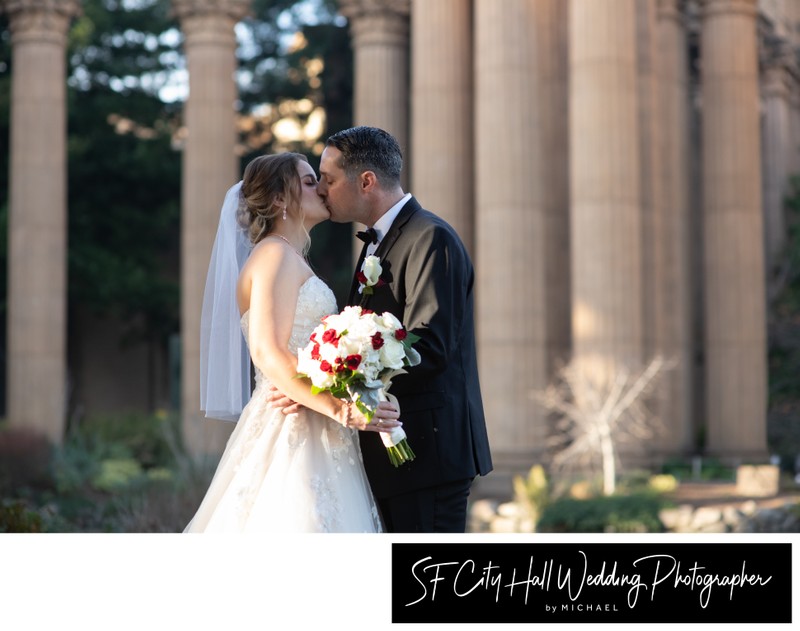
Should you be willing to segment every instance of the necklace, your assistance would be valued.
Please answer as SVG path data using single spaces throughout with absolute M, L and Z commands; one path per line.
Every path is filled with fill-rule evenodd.
M 275 236 L 281 239 L 290 246 L 292 250 L 302 258 L 304 258 L 303 256 L 287 238 L 280 234 L 274 233 L 274 234 L 270 236 Z

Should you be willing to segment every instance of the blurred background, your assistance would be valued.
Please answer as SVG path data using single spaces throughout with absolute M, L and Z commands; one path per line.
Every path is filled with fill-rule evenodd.
M 179 531 L 194 512 L 232 425 L 203 418 L 199 408 L 199 321 L 203 287 L 222 198 L 251 158 L 286 149 L 305 153 L 316 170 L 326 136 L 356 123 L 380 126 L 397 136 L 405 153 L 404 187 L 458 230 L 474 259 L 482 389 L 496 470 L 476 485 L 476 497 L 514 495 L 536 513 L 545 485 L 550 499 L 584 486 L 589 494 L 612 497 L 646 474 L 696 480 L 710 476 L 733 480 L 743 465 L 791 487 L 800 464 L 800 237 L 798 231 L 800 156 L 800 1 L 779 0 L 0 0 L 0 331 L 0 530 Z M 354 226 L 327 223 L 314 229 L 310 261 L 343 305 L 352 275 Z

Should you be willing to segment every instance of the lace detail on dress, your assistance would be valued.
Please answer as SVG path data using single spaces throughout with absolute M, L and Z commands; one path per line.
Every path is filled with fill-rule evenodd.
M 288 346 L 291 353 L 296 355 L 298 350 L 307 344 L 313 331 L 324 317 L 338 311 L 335 296 L 330 288 L 320 279 L 316 276 L 311 276 L 301 285 L 298 295 L 294 323 Z M 242 315 L 241 322 L 242 330 L 249 347 L 249 310 Z M 256 367 L 255 378 L 257 388 L 265 379 L 264 375 Z
M 323 479 L 322 476 L 314 475 L 311 479 L 311 489 L 316 499 L 317 516 L 319 521 L 319 528 L 321 532 L 336 532 L 340 520 L 341 508 L 336 490 L 335 482 L 328 478 Z

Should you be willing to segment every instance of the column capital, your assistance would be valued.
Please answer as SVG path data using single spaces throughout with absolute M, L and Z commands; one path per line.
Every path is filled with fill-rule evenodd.
M 684 26 L 687 16 L 687 0 L 657 0 L 657 15 L 659 19 L 670 19 L 675 21 Z
M 763 92 L 767 96 L 782 96 L 788 98 L 789 92 L 792 85 L 795 81 L 793 79 L 793 70 L 797 70 L 793 59 L 785 57 L 770 57 L 762 60 L 762 64 L 761 83 Z
M 759 40 L 759 55 L 761 64 L 765 67 L 773 67 L 777 66 L 786 67 L 790 67 L 797 64 L 797 54 L 791 43 L 787 38 L 767 32 L 762 32 Z
M 71 20 L 82 13 L 80 0 L 0 0 L 0 7 L 9 17 L 9 25 L 13 42 L 28 41 L 49 41 L 62 45 L 66 43 L 66 37 Z
M 177 17 L 188 40 L 195 42 L 201 41 L 224 43 L 234 37 L 233 26 L 249 14 L 251 6 L 251 0 L 172 0 L 172 13 Z
M 699 0 L 702 18 L 720 14 L 743 14 L 755 18 L 758 14 L 758 0 Z
M 226 17 L 238 21 L 247 16 L 250 11 L 252 0 L 171 0 L 173 12 L 179 20 L 183 20 L 187 18 L 204 16 L 221 17 Z
M 379 44 L 408 45 L 410 8 L 410 0 L 340 0 L 340 13 L 349 20 L 351 33 L 356 45 Z

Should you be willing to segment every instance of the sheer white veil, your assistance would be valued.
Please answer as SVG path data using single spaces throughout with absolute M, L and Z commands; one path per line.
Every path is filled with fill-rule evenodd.
M 237 213 L 241 200 L 241 180 L 227 191 L 220 214 L 220 218 L 209 266 L 202 305 L 200 335 L 200 386 L 201 408 L 205 413 L 206 417 L 230 421 L 237 421 L 242 410 L 250 398 L 250 358 L 241 327 L 241 321 L 236 298 L 236 286 L 239 273 L 253 247 L 245 231 L 237 222 Z

